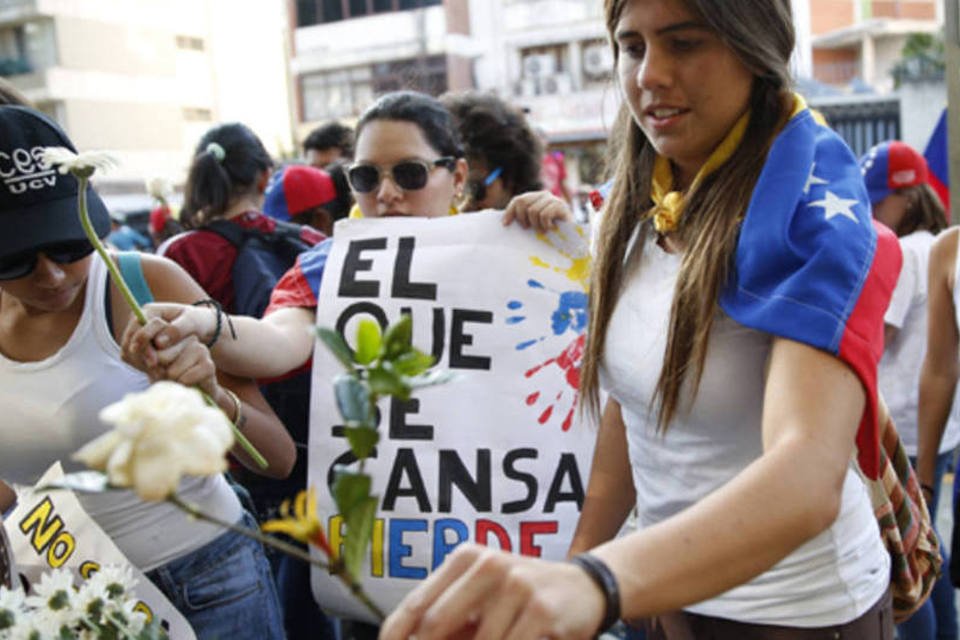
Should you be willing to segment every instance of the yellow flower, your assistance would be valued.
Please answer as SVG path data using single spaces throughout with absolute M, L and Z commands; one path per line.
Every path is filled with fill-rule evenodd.
M 315 546 L 324 551 L 332 560 L 335 556 L 327 540 L 317 512 L 316 490 L 310 487 L 308 490 L 299 492 L 293 502 L 293 514 L 290 513 L 290 500 L 285 501 L 281 507 L 281 518 L 265 522 L 260 528 L 265 532 L 283 533 L 301 542 Z

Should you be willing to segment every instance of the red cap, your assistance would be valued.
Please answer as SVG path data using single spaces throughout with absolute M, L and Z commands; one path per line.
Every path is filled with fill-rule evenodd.
M 172 219 L 172 214 L 169 208 L 164 206 L 159 206 L 150 211 L 149 220 L 149 227 L 152 233 L 158 234 L 162 232 L 168 220 Z
M 899 141 L 889 141 L 878 144 L 868 151 L 861 160 L 861 167 L 871 204 L 876 204 L 898 189 L 914 186 L 928 182 L 928 168 L 925 158 L 908 145 Z
M 289 221 L 291 216 L 335 200 L 337 193 L 332 179 L 326 171 L 304 165 L 288 165 L 275 174 L 265 192 L 264 213 L 278 220 Z

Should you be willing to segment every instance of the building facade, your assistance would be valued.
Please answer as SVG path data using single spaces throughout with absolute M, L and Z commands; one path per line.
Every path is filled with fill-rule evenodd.
M 402 88 L 421 90 L 432 95 L 475 86 L 471 58 L 480 54 L 470 34 L 470 2 L 462 0 L 288 0 L 288 18 L 293 28 L 290 57 L 290 69 L 295 94 L 293 105 L 296 138 L 301 142 L 317 124 L 335 120 L 351 123 L 378 95 Z
M 896 87 L 891 71 L 901 57 L 901 52 L 909 35 L 915 33 L 936 34 L 943 23 L 942 0 L 809 0 L 810 4 L 814 78 L 823 83 L 846 86 L 855 81 L 880 93 L 889 93 Z
M 273 153 L 287 152 L 292 148 L 284 37 L 287 28 L 280 0 L 0 0 L 0 72 L 39 107 L 61 123 L 79 148 L 115 151 L 122 165 L 98 181 L 105 196 L 144 193 L 143 180 L 158 175 L 181 184 L 198 138 L 215 122 L 242 121 L 253 128 Z

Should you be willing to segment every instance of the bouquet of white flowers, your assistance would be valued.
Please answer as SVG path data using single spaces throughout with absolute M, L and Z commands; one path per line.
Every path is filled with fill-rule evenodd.
M 0 586 L 0 640 L 25 640 L 80 640 L 106 638 L 137 640 L 154 640 L 168 637 L 156 621 L 148 623 L 146 614 L 137 609 L 138 600 L 131 595 L 135 581 L 128 570 L 104 566 L 78 587 L 74 586 L 73 575 L 70 571 L 58 569 L 44 575 L 28 595 L 20 590 Z

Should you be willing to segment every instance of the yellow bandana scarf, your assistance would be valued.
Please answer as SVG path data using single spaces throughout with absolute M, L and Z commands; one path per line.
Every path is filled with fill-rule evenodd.
M 648 213 L 646 217 L 652 217 L 656 231 L 662 234 L 674 231 L 678 225 L 685 203 L 685 195 L 672 189 L 673 183 L 673 174 L 669 159 L 658 154 L 655 160 L 651 186 L 651 196 L 655 204 Z M 740 143 L 749 120 L 749 111 L 742 115 L 697 173 L 688 189 L 688 193 L 694 192 L 705 178 L 728 160 Z
M 668 158 L 658 155 L 655 160 L 654 169 L 651 184 L 651 197 L 655 203 L 646 216 L 652 217 L 656 231 L 662 234 L 675 230 L 682 214 L 685 203 L 685 195 L 672 189 L 673 179 L 672 169 Z M 724 139 L 712 153 L 696 175 L 687 192 L 692 194 L 704 179 L 729 159 L 742 140 L 750 115 L 749 110 L 737 121 Z M 805 100 L 796 92 L 793 96 L 794 103 L 787 120 L 808 109 Z M 820 113 L 813 111 L 814 120 L 825 126 L 826 122 Z

